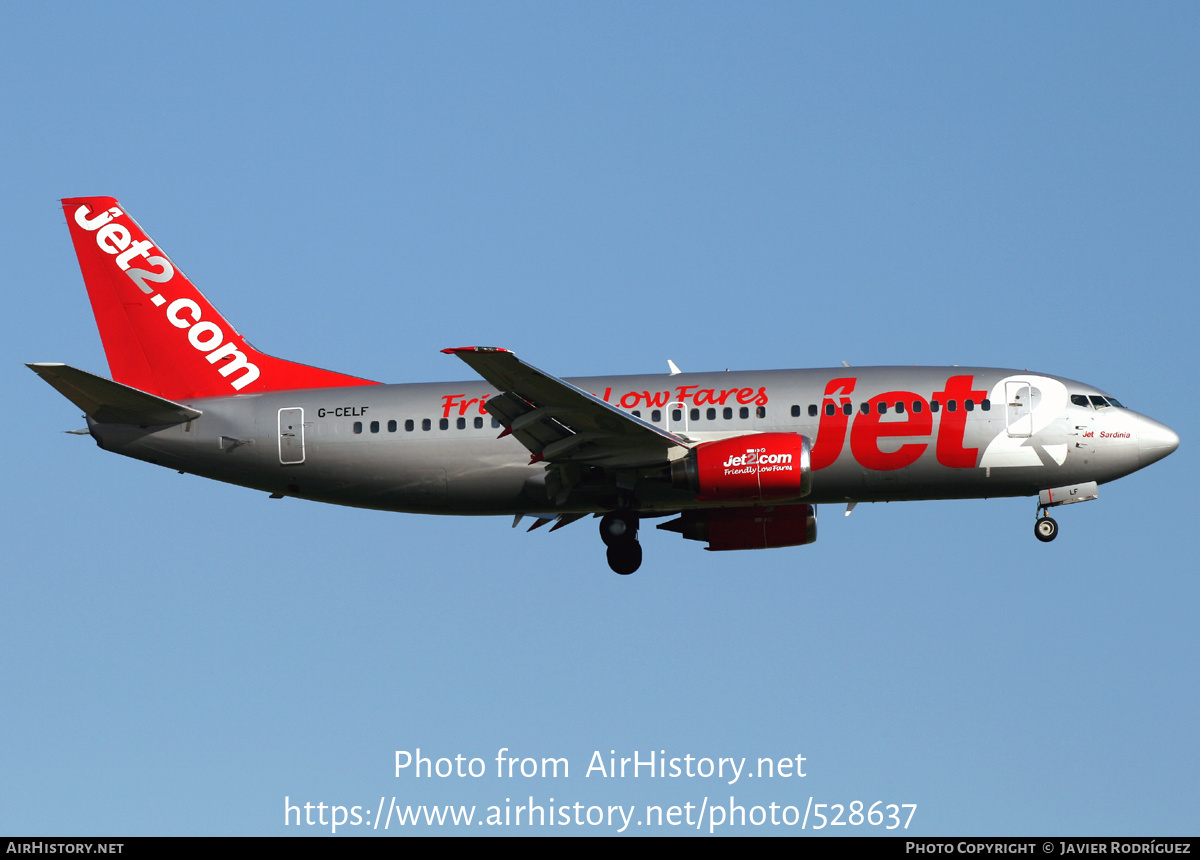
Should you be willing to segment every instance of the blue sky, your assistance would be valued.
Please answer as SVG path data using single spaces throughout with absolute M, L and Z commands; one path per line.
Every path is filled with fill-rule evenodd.
M 13 409 L 3 470 L 4 573 L 0 578 L 0 832 L 72 835 L 324 833 L 284 824 L 284 800 L 375 808 L 382 796 L 413 804 L 677 804 L 917 803 L 912 834 L 1194 834 L 1200 760 L 1195 500 L 1200 71 L 1195 4 L 203 4 L 62 4 L 9 7 L 0 35 L 1 227 L 11 250 L 0 368 Z M 247 338 L 272 354 L 390 382 L 471 379 L 443 346 L 498 344 L 561 376 L 689 370 L 915 363 L 1024 367 L 1090 382 L 1179 431 L 1184 443 L 1169 460 L 1102 489 L 1099 502 L 1063 509 L 1055 544 L 1034 541 L 1032 499 L 861 505 L 850 519 L 825 506 L 813 546 L 727 555 L 651 530 L 635 577 L 612 575 L 590 520 L 551 534 L 510 529 L 508 520 L 391 515 L 283 500 L 122 459 L 64 432 L 83 425 L 74 408 L 20 365 L 45 360 L 108 371 L 57 199 L 115 195 Z M 806 758 L 804 779 L 605 779 L 583 776 L 594 753 Z M 567 757 L 567 779 L 395 778 L 394 751 L 419 749 L 427 755 Z

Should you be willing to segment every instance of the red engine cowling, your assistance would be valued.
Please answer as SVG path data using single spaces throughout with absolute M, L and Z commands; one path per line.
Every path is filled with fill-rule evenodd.
M 698 500 L 719 502 L 740 501 L 772 502 L 801 498 L 811 491 L 811 444 L 805 436 L 793 433 L 760 433 L 699 444 L 687 456 L 671 465 L 674 485 L 691 489 Z
M 719 508 L 702 510 L 684 511 L 679 519 L 660 525 L 659 528 L 680 533 L 686 539 L 706 541 L 710 551 L 761 549 L 802 545 L 814 542 L 817 536 L 815 508 L 810 504 L 765 507 Z

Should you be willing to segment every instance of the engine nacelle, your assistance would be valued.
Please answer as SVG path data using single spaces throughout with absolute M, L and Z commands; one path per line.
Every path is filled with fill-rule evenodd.
M 672 480 L 675 486 L 690 489 L 699 501 L 727 502 L 744 501 L 766 502 L 791 500 L 803 497 L 811 491 L 811 443 L 805 436 L 793 433 L 763 433 L 745 435 L 701 444 L 689 451 L 688 455 L 672 464 Z
M 765 507 L 718 508 L 701 510 L 684 511 L 680 518 L 657 526 L 661 529 L 678 532 L 686 539 L 708 542 L 707 549 L 713 551 L 760 549 L 802 545 L 814 542 L 817 536 L 815 507 L 806 504 Z

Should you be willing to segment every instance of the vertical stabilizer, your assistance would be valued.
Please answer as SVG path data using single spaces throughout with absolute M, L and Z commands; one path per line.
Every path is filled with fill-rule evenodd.
M 370 385 L 370 381 L 268 356 L 251 347 L 112 197 L 82 197 L 61 201 L 114 381 L 172 400 L 290 389 Z

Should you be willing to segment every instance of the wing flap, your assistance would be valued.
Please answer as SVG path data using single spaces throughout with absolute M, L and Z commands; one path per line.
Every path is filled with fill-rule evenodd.
M 488 400 L 484 409 L 497 418 L 506 429 L 504 435 L 512 435 L 534 455 L 540 454 L 550 445 L 572 437 L 572 431 L 553 419 L 553 409 L 539 409 L 511 392 L 504 392 Z
M 61 363 L 32 363 L 27 366 L 79 408 L 90 418 L 99 423 L 115 423 L 145 426 L 178 424 L 200 417 L 203 412 Z

